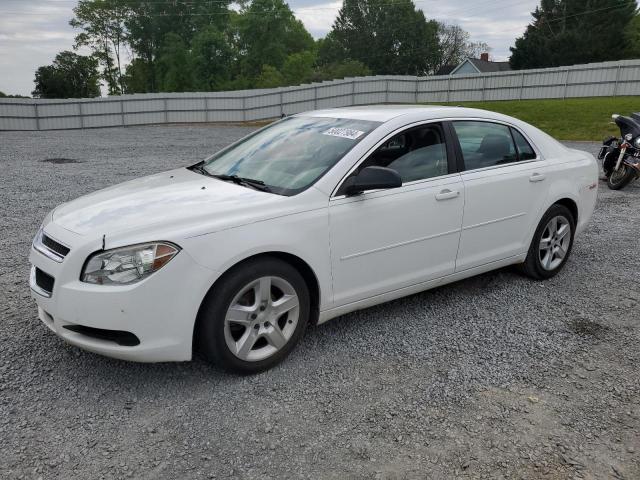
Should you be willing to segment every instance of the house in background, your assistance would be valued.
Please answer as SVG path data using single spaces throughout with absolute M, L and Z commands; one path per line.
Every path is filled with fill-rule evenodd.
M 458 65 L 451 65 L 445 66 L 436 72 L 436 75 L 463 75 L 498 72 L 507 71 L 512 70 L 510 66 L 509 62 L 494 62 L 489 60 L 489 53 L 482 53 L 480 59 L 471 58 L 467 58 Z

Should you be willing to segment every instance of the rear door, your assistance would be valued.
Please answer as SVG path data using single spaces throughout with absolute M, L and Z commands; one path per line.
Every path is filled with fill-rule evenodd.
M 458 140 L 458 155 L 463 160 L 461 177 L 465 187 L 465 204 L 460 243 L 456 264 L 456 271 L 461 271 L 522 254 L 528 250 L 532 231 L 542 215 L 549 189 L 548 164 L 539 155 L 520 131 L 506 124 L 476 120 L 452 121 L 453 131 Z

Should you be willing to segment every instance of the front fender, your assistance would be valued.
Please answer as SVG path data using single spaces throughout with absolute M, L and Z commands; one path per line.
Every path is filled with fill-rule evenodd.
M 297 257 L 309 265 L 318 280 L 320 291 L 320 310 L 330 306 L 332 298 L 328 228 L 328 209 L 324 207 L 317 209 L 271 219 L 195 237 L 185 239 L 182 245 L 199 264 L 222 274 L 240 262 L 255 255 L 270 253 L 285 253 Z

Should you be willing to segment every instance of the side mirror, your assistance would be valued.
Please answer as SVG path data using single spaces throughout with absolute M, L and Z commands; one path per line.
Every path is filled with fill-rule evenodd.
M 349 196 L 356 195 L 368 190 L 384 189 L 397 188 L 402 186 L 402 180 L 399 174 L 394 170 L 384 167 L 370 166 L 363 168 L 357 175 L 347 179 L 346 184 L 345 194 Z

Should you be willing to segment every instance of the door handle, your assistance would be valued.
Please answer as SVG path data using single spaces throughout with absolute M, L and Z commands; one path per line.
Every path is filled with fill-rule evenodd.
M 446 190 L 443 190 L 435 196 L 436 200 L 440 201 L 457 198 L 460 194 L 460 192 L 458 191 L 453 191 L 448 189 L 444 189 Z
M 537 173 L 533 173 L 529 178 L 529 181 L 534 183 L 544 181 L 546 177 L 544 174 L 542 174 L 535 172 Z

